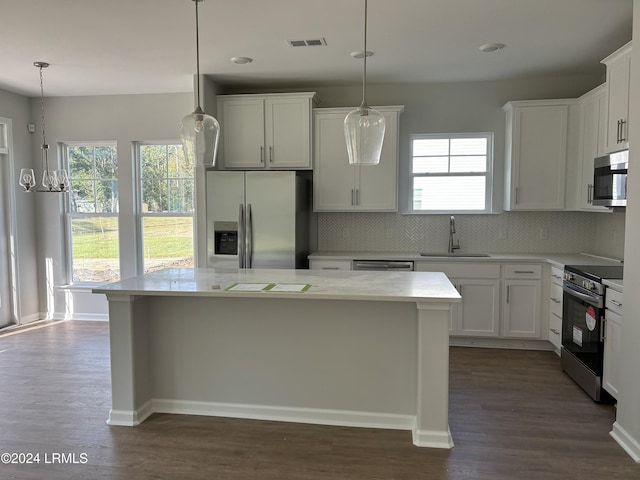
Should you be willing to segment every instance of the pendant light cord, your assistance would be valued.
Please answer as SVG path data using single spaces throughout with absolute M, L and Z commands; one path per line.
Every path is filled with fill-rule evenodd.
M 47 155 L 48 147 L 46 140 L 45 112 L 44 99 L 43 74 L 43 65 L 39 65 L 40 76 L 41 98 L 41 110 L 42 132 L 42 143 L 41 148 L 43 151 L 44 168 L 47 173 L 49 171 L 48 158 L 48 153 Z
M 197 69 L 196 88 L 197 99 L 196 100 L 196 111 L 201 110 L 200 103 L 200 80 L 199 57 L 199 32 L 198 9 L 198 3 L 203 0 L 193 0 L 195 3 L 196 30 L 196 65 Z
M 361 107 L 361 111 L 368 107 L 366 100 L 366 87 L 367 65 L 367 20 L 368 0 L 365 0 L 364 17 L 364 47 L 363 70 L 363 97 Z

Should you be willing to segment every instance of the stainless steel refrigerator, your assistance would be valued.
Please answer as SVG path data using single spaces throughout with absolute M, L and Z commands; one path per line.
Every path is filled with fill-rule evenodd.
M 311 204 L 311 182 L 307 172 L 289 171 L 220 171 L 208 170 L 206 185 L 207 211 L 207 240 L 208 266 L 219 268 L 308 268 L 307 256 L 310 252 Z

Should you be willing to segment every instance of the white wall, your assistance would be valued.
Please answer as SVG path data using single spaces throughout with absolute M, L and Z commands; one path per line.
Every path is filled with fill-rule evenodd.
M 16 183 L 16 191 L 15 204 L 17 220 L 17 252 L 18 277 L 19 283 L 18 302 L 19 317 L 18 322 L 28 322 L 39 318 L 39 303 L 37 287 L 38 277 L 36 245 L 35 195 L 21 193 L 17 184 L 17 177 L 21 168 L 32 167 L 32 134 L 28 133 L 27 125 L 31 120 L 29 99 L 20 95 L 0 90 L 0 116 L 11 119 L 13 126 L 13 155 L 15 178 L 8 180 Z M 0 234 L 5 235 L 5 225 L 0 225 Z
M 634 459 L 640 463 L 640 383 L 637 378 L 640 367 L 640 350 L 637 343 L 640 338 L 640 298 L 637 293 L 640 289 L 640 226 L 640 14 L 640 0 L 634 0 L 634 12 L 633 31 L 634 43 L 632 56 L 630 112 L 629 117 L 630 160 L 628 182 L 628 204 L 627 208 L 623 315 L 622 341 L 621 346 L 621 381 L 616 420 L 613 429 L 614 436 Z
M 120 217 L 120 262 L 122 279 L 136 275 L 136 260 L 133 247 L 136 233 L 135 224 L 133 189 L 124 187 L 133 183 L 132 141 L 179 140 L 179 124 L 183 117 L 193 111 L 193 96 L 189 93 L 172 94 L 126 95 L 79 97 L 48 97 L 45 102 L 47 135 L 47 141 L 53 148 L 61 142 L 80 141 L 116 141 L 118 146 L 119 195 Z M 95 318 L 100 315 L 106 316 L 107 304 L 103 296 L 96 296 L 76 290 L 68 291 L 59 288 L 67 282 L 65 266 L 63 218 L 60 213 L 60 195 L 40 194 L 37 199 L 38 244 L 37 253 L 39 269 L 38 281 L 41 310 L 57 317 L 80 318 Z M 31 104 L 32 119 L 39 119 L 39 99 L 32 99 Z M 32 146 L 34 157 L 39 154 L 39 139 L 34 139 Z M 72 300 L 73 311 L 65 311 L 65 306 Z

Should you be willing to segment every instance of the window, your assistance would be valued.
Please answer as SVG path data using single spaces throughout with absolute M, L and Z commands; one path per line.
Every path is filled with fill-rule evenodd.
M 471 133 L 467 134 L 411 135 L 411 190 L 410 208 L 412 212 L 449 213 L 455 212 L 472 213 L 489 213 L 491 209 L 492 175 L 492 153 L 493 133 Z
M 166 267 L 182 267 L 193 268 L 194 261 L 194 164 L 185 159 L 182 144 L 138 144 L 139 172 L 139 209 L 141 241 L 139 258 L 143 261 L 142 270 L 146 273 Z
M 69 267 L 72 283 L 87 283 L 118 281 L 120 276 L 119 257 L 118 205 L 117 153 L 115 144 L 85 144 L 64 144 L 63 154 L 68 168 L 70 180 L 70 191 L 67 202 L 67 230 L 69 234 Z

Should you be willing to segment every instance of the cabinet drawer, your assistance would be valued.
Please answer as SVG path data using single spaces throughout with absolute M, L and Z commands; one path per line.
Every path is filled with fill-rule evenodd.
M 541 277 L 542 265 L 526 264 L 508 264 L 504 266 L 504 274 L 505 278 L 524 279 L 540 279 Z
M 550 285 L 550 294 L 549 298 L 550 312 L 560 317 L 562 316 L 562 307 L 563 291 L 562 286 L 554 284 Z
M 496 278 L 500 278 L 500 266 L 497 264 L 471 263 L 462 262 L 458 263 L 421 262 L 417 261 L 415 264 L 415 271 L 436 272 L 444 272 L 448 277 L 463 278 L 482 278 L 487 279 Z
M 623 293 L 617 291 L 607 287 L 606 292 L 606 308 L 622 316 Z
M 552 283 L 556 283 L 557 284 L 562 285 L 563 279 L 563 273 L 564 273 L 563 269 L 562 269 L 555 267 L 551 267 L 551 279 Z
M 556 314 L 551 314 L 549 321 L 549 339 L 552 344 L 559 350 L 561 343 L 561 333 L 562 331 L 561 318 L 555 315 Z
M 337 260 L 333 261 L 321 260 L 310 260 L 310 269 L 315 270 L 351 270 L 351 260 Z

